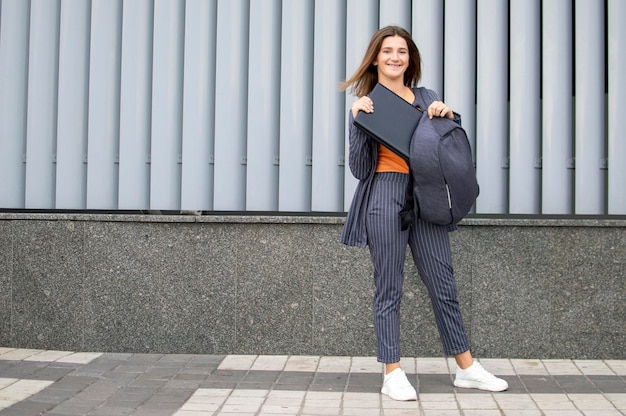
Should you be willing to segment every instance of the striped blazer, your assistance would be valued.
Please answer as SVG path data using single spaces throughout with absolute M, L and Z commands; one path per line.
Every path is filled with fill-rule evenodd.
M 378 144 L 354 123 L 354 118 L 350 109 L 349 111 L 349 167 L 354 177 L 359 180 L 339 241 L 344 244 L 363 248 L 367 246 L 366 218 L 371 186 L 378 160 Z M 431 102 L 440 100 L 436 92 L 429 89 L 425 89 Z M 417 88 L 412 88 L 415 98 L 413 105 L 417 105 Z

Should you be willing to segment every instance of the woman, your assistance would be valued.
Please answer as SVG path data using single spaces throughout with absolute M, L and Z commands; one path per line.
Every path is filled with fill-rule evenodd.
M 372 140 L 367 134 L 354 124 L 354 119 L 360 110 L 371 114 L 376 106 L 367 95 L 378 82 L 393 91 L 408 102 L 417 105 L 416 86 L 421 76 L 421 62 L 419 52 L 409 33 L 398 26 L 388 26 L 377 31 L 373 36 L 361 64 L 352 77 L 341 84 L 342 91 L 349 88 L 359 98 L 353 103 L 349 116 L 349 162 L 352 173 L 359 181 L 341 236 L 341 242 L 350 246 L 369 247 L 374 269 L 375 292 L 374 303 L 374 324 L 377 341 L 378 361 L 385 364 L 385 374 L 381 392 L 396 400 L 417 400 L 417 394 L 400 366 L 399 328 L 405 254 L 408 243 L 418 272 L 430 295 L 438 329 L 445 353 L 454 356 L 457 364 L 454 386 L 502 392 L 508 388 L 507 382 L 492 375 L 473 359 L 458 305 L 452 267 L 448 232 L 457 227 L 436 225 L 414 218 L 409 228 L 403 231 L 399 213 L 405 202 L 405 194 L 409 176 L 409 165 L 393 152 Z M 457 115 L 430 90 L 426 90 L 432 103 L 426 107 L 430 117 L 446 117 L 460 121 Z

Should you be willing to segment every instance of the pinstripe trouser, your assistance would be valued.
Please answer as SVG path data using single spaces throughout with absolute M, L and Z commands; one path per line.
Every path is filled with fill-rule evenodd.
M 376 173 L 372 185 L 368 208 L 366 224 L 369 248 L 374 268 L 375 294 L 374 299 L 374 323 L 377 341 L 378 362 L 391 363 L 400 361 L 399 331 L 400 327 L 400 307 L 404 277 L 403 273 L 407 243 L 409 246 L 418 272 L 429 293 L 437 326 L 446 356 L 458 354 L 470 349 L 457 299 L 456 290 L 452 266 L 448 227 L 415 220 L 408 230 L 401 231 L 399 212 L 404 204 L 408 175 L 394 172 Z

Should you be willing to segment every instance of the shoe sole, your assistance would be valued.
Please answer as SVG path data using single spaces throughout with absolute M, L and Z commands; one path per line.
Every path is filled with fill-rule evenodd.
M 508 389 L 508 385 L 503 388 L 492 388 L 483 386 L 477 383 L 461 381 L 457 382 L 456 379 L 453 383 L 454 387 L 465 388 L 470 388 L 482 390 L 487 391 L 497 392 L 504 391 Z
M 417 396 L 413 396 L 409 398 L 402 398 L 394 397 L 387 392 L 386 389 L 382 388 L 381 393 L 387 396 L 393 400 L 400 401 L 417 401 Z

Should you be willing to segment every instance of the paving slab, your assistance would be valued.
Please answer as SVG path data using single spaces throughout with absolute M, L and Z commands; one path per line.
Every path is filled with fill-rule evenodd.
M 343 415 L 498 416 L 536 415 L 559 416 L 626 416 L 626 362 L 618 360 L 525 360 L 501 358 L 480 360 L 486 368 L 508 381 L 509 390 L 498 393 L 456 388 L 452 385 L 455 369 L 454 360 L 441 357 L 408 357 L 401 360 L 409 380 L 418 389 L 419 399 L 413 402 L 398 402 L 380 394 L 383 366 L 371 357 L 331 357 L 313 356 L 146 354 L 30 350 L 0 347 L 0 416 L 68 416 L 72 415 L 101 416 L 295 415 L 300 416 Z

